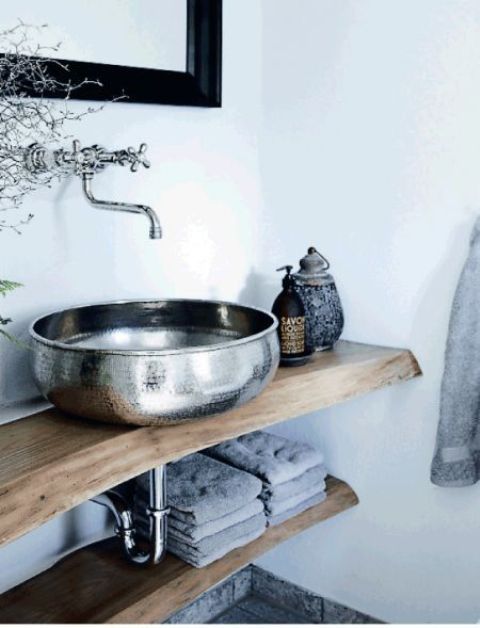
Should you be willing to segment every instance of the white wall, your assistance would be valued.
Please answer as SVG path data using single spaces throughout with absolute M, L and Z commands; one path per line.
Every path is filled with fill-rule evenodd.
M 480 616 L 479 487 L 440 490 L 429 483 L 429 470 L 437 422 L 438 396 L 449 310 L 456 281 L 467 250 L 470 228 L 480 209 L 480 4 L 475 0 L 308 0 L 297 3 L 263 0 L 263 67 L 264 117 L 259 145 L 266 224 L 261 250 L 266 261 L 273 251 L 283 251 L 283 261 L 295 260 L 305 245 L 314 244 L 330 258 L 346 310 L 346 338 L 413 348 L 425 372 L 423 378 L 278 427 L 278 432 L 307 439 L 325 449 L 329 468 L 359 491 L 359 507 L 306 533 L 264 557 L 259 563 L 305 586 L 387 620 L 401 622 L 476 622 Z
M 152 170 L 135 175 L 111 170 L 98 179 L 99 190 L 156 205 L 165 228 L 165 240 L 150 243 L 143 218 L 99 212 L 83 204 L 77 180 L 52 193 L 41 193 L 30 202 L 38 217 L 21 238 L 2 233 L 2 273 L 27 285 L 6 301 L 20 331 L 36 313 L 76 302 L 133 296 L 180 295 L 238 299 L 269 307 L 279 286 L 272 270 L 282 263 L 296 261 L 312 243 L 330 258 L 347 314 L 346 338 L 413 348 L 424 370 L 424 378 L 277 427 L 278 432 L 311 441 L 324 449 L 330 469 L 358 490 L 360 506 L 303 534 L 265 556 L 259 563 L 302 585 L 388 621 L 475 621 L 480 617 L 478 532 L 480 528 L 479 487 L 440 490 L 428 482 L 438 411 L 438 392 L 450 303 L 479 205 L 480 123 L 480 5 L 474 0 L 276 0 L 225 0 L 224 106 L 221 111 L 117 104 L 79 127 L 80 139 L 117 147 L 147 139 L 151 146 Z M 65 536 L 72 529 L 67 515 L 0 551 L 0 564 L 17 569 L 7 576 L 2 569 L 0 584 L 4 588 L 44 565 L 63 544 L 55 538 L 59 528 Z M 19 398 L 30 393 L 23 355 L 2 345 L 0 379 L 4 398 Z M 100 516 L 89 510 L 90 538 L 103 533 Z M 14 560 L 18 553 L 38 555 L 38 563 Z

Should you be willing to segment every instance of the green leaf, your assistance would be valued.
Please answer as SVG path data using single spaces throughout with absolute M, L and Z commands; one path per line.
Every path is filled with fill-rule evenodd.
M 6 295 L 6 293 L 11 291 L 17 288 L 22 286 L 22 284 L 17 282 L 6 280 L 1 280 L 0 278 L 0 294 L 4 296 Z
M 22 285 L 20 283 L 8 280 L 0 280 L 0 295 L 5 297 L 7 292 L 11 292 Z M 27 346 L 23 342 L 18 339 L 4 330 L 0 328 L 0 336 L 10 341 L 18 346 L 23 347 Z M 0 326 L 6 326 L 11 322 L 11 318 L 5 318 L 0 315 Z

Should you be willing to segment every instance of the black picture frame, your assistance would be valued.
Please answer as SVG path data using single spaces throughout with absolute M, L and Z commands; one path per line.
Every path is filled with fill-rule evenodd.
M 61 60 L 68 70 L 62 69 L 58 63 L 49 64 L 49 74 L 63 81 L 70 80 L 73 85 L 81 83 L 86 77 L 91 81 L 97 81 L 102 85 L 86 84 L 71 92 L 71 99 L 103 101 L 122 98 L 124 102 L 204 107 L 221 107 L 222 35 L 222 0 L 187 0 L 187 55 L 185 72 L 133 67 L 71 60 Z M 44 97 L 62 97 L 61 94 L 45 91 Z

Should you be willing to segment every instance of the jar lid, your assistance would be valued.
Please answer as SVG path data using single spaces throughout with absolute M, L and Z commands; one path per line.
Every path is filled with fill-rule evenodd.
M 334 282 L 333 276 L 327 272 L 330 266 L 329 261 L 317 251 L 315 247 L 310 247 L 308 250 L 307 255 L 300 260 L 300 270 L 293 275 L 301 287 L 303 285 L 314 286 L 323 286 Z
M 324 275 L 331 265 L 328 260 L 316 250 L 316 248 L 312 246 L 308 250 L 307 254 L 300 261 L 300 269 L 297 274 L 298 275 L 304 277 L 312 277 L 320 275 Z

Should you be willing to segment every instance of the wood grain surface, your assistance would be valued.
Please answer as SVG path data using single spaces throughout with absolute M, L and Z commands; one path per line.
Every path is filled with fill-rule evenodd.
M 326 519 L 334 516 L 358 503 L 357 496 L 347 484 L 330 476 L 327 481 L 327 497 L 326 501 L 276 527 L 268 528 L 262 537 L 243 547 L 231 552 L 223 558 L 202 569 L 197 569 L 170 555 L 158 566 L 146 569 L 130 564 L 125 560 L 115 539 L 102 542 L 75 552 L 44 573 L 0 596 L 0 623 L 143 623 L 160 622 L 196 598 L 202 593 L 287 539 Z
M 344 341 L 338 343 L 334 350 L 316 354 L 309 363 L 301 367 L 280 369 L 274 380 L 259 397 L 238 409 L 213 417 L 174 426 L 135 428 L 94 423 L 73 417 L 54 409 L 45 411 L 0 427 L 0 545 L 10 541 L 90 498 L 159 464 L 165 463 L 228 439 L 333 405 L 359 395 L 422 374 L 411 351 L 372 346 Z

